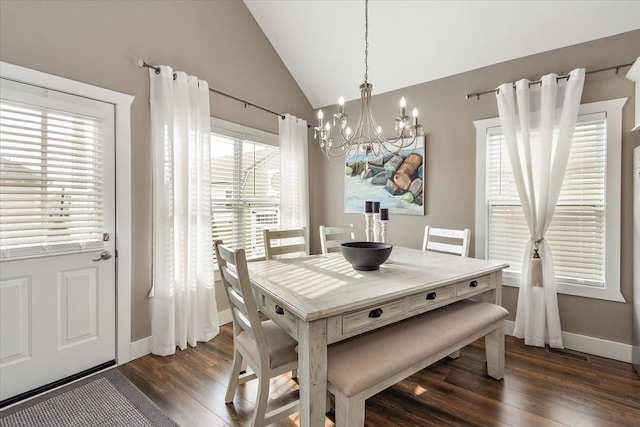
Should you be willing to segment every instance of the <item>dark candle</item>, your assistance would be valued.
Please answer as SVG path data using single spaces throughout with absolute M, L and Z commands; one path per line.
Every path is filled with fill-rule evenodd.
M 388 220 L 389 218 L 389 213 L 388 208 L 381 208 L 380 211 L 380 220 Z
M 372 213 L 373 211 L 373 202 L 371 201 L 365 201 L 365 213 Z
M 378 201 L 373 201 L 373 213 L 379 213 L 380 209 L 380 202 Z

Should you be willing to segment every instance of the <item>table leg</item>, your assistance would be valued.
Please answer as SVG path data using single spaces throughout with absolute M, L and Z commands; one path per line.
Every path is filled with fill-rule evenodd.
M 326 318 L 308 323 L 298 318 L 299 387 L 300 393 L 300 426 L 308 427 L 325 426 L 327 368 L 327 341 Z
M 482 301 L 500 305 L 502 304 L 502 271 L 492 273 L 491 279 L 495 284 L 495 288 L 482 294 Z

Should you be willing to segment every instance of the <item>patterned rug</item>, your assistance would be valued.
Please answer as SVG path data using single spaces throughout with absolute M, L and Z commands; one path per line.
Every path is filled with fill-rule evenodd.
M 4 427 L 105 426 L 140 426 L 177 427 L 176 423 L 164 414 L 161 410 L 115 368 L 94 375 L 6 409 L 0 412 L 0 427 Z

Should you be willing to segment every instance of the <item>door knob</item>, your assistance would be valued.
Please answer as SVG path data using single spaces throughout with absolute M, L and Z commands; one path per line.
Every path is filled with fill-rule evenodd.
M 111 258 L 112 258 L 112 254 L 108 251 L 104 251 L 100 253 L 100 258 L 91 260 L 95 262 L 103 260 L 107 260 Z

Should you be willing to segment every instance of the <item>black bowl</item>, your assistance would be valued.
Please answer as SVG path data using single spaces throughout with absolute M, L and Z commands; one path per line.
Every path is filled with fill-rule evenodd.
M 372 242 L 347 242 L 340 245 L 341 251 L 344 257 L 352 266 L 356 270 L 367 271 L 378 270 L 380 265 L 386 261 L 390 255 L 393 245 L 388 243 Z

